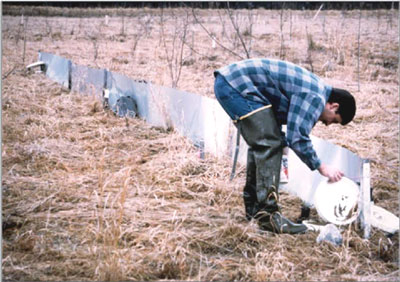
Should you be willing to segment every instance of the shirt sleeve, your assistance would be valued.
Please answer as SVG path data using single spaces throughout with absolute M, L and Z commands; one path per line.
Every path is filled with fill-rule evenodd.
M 289 146 L 306 165 L 312 170 L 314 170 L 320 167 L 321 163 L 313 147 L 311 140 L 309 136 L 312 129 L 318 120 L 324 108 L 324 103 L 321 98 L 313 93 L 307 93 L 301 92 L 292 96 L 289 107 L 287 125 L 287 141 Z

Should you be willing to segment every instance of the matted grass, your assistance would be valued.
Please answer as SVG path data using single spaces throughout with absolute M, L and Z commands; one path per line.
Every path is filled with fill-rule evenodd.
M 2 97 L 2 160 L 3 278 L 11 280 L 73 281 L 173 280 L 318 281 L 398 281 L 398 235 L 388 239 L 381 231 L 373 228 L 371 240 L 364 240 L 356 225 L 347 226 L 343 233 L 344 243 L 340 247 L 316 243 L 317 232 L 300 235 L 278 235 L 260 231 L 255 223 L 246 221 L 241 197 L 245 167 L 238 166 L 238 175 L 232 182 L 228 182 L 231 166 L 230 159 L 199 158 L 199 152 L 188 141 L 173 131 L 151 127 L 140 119 L 120 119 L 104 109 L 92 96 L 67 91 L 41 74 L 25 74 L 22 62 L 24 39 L 18 40 L 19 17 L 3 17 L 3 72 Z M 391 50 L 398 50 L 398 43 L 388 29 L 388 34 L 382 33 L 382 38 L 393 38 L 392 42 L 383 41 L 381 46 L 365 47 L 370 57 L 363 57 L 365 71 L 359 93 L 354 82 L 354 61 L 346 54 L 344 65 L 335 64 L 336 70 L 325 73 L 327 81 L 354 91 L 358 102 L 358 111 L 355 121 L 343 130 L 340 126 L 324 127 L 317 124 L 314 134 L 346 147 L 360 155 L 372 159 L 372 183 L 376 203 L 398 215 L 398 106 L 397 63 L 391 68 L 373 64 L 374 60 L 392 62 Z M 105 19 L 30 18 L 27 33 L 25 64 L 36 61 L 38 49 L 68 57 L 77 63 L 93 65 L 92 41 L 86 37 L 84 31 L 90 23 L 96 25 Z M 113 18 L 114 26 L 102 26 L 104 35 L 99 37 L 100 51 L 96 64 L 127 74 L 133 78 L 144 79 L 160 84 L 168 84 L 169 77 L 163 52 L 150 43 L 157 40 L 157 23 L 153 25 L 154 32 L 138 45 L 139 56 L 125 64 L 118 52 L 129 50 L 130 32 L 121 43 L 110 36 L 118 36 L 120 19 Z M 205 46 L 203 51 L 217 54 L 216 62 L 193 56 L 195 63 L 182 69 L 181 89 L 209 96 L 212 88 L 212 69 L 235 59 L 221 50 Z M 281 192 L 282 212 L 293 220 L 299 215 L 300 200 Z M 364 36 L 372 37 L 377 19 L 371 11 L 369 24 Z M 274 46 L 279 46 L 277 37 L 257 34 L 260 46 L 267 39 L 275 38 Z M 344 42 L 343 52 L 349 55 L 354 48 L 354 42 Z M 341 21 L 340 12 L 327 12 L 327 17 Z M 345 14 L 345 22 L 356 21 L 356 13 Z M 292 48 L 290 54 L 301 61 L 300 50 Z M 279 17 L 269 17 L 270 24 L 276 24 Z M 316 54 L 316 64 L 323 65 L 321 58 Z M 312 209 L 312 219 L 319 219 Z M 46 33 L 46 27 L 52 27 L 51 33 Z M 304 15 L 297 12 L 299 22 Z M 196 36 L 206 38 L 200 31 Z M 375 57 L 382 52 L 382 58 Z

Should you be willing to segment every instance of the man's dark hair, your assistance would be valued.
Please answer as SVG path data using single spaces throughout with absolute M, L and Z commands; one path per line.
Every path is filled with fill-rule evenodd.
M 333 103 L 335 103 L 334 102 L 339 104 L 338 115 L 339 113 L 342 119 L 341 125 L 345 125 L 350 122 L 354 118 L 356 110 L 356 102 L 353 96 L 347 91 L 343 89 L 336 88 L 332 88 L 332 91 L 330 96 L 328 100 L 328 102 Z

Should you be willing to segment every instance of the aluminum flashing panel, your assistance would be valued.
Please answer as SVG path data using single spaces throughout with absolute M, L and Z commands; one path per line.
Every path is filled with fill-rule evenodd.
M 165 121 L 165 124 L 173 127 L 184 136 L 188 137 L 195 144 L 203 148 L 205 152 L 221 157 L 226 156 L 230 153 L 230 148 L 233 126 L 229 118 L 216 100 L 191 93 L 180 91 L 172 88 L 150 85 L 150 99 L 149 108 L 152 113 L 160 114 Z
M 109 100 L 108 102 L 111 109 L 115 112 L 117 112 L 117 103 L 121 97 L 131 97 L 136 104 L 137 108 L 137 115 L 149 122 L 151 114 L 149 110 L 149 85 L 144 83 L 138 83 L 127 77 L 114 72 L 108 72 L 107 74 L 106 87 L 109 91 Z M 154 126 L 156 124 L 150 123 Z
M 71 61 L 61 57 L 53 54 L 40 52 L 39 55 L 39 61 L 42 61 L 46 63 L 46 75 L 53 80 L 65 87 L 70 87 L 70 77 L 71 65 Z
M 211 153 L 215 156 L 220 157 L 225 157 L 231 155 L 233 151 L 232 144 L 235 144 L 235 141 L 232 141 L 233 136 L 236 136 L 236 129 L 230 119 L 221 106 L 217 101 L 217 100 L 206 97 L 202 97 L 200 112 L 201 121 L 203 124 L 203 136 L 205 148 L 205 152 Z
M 71 69 L 71 90 L 76 91 L 83 94 L 93 95 L 97 97 L 98 99 L 102 99 L 102 92 L 105 85 L 106 74 L 106 70 L 102 69 L 96 69 L 90 68 L 86 66 L 82 66 L 74 64 L 72 64 Z
M 204 138 L 203 129 L 204 124 L 201 110 L 203 106 L 202 103 L 203 100 L 201 96 L 166 87 L 158 87 L 159 94 L 157 97 L 158 107 L 165 108 L 165 115 L 174 128 L 183 135 L 189 138 L 197 144 L 203 142 Z

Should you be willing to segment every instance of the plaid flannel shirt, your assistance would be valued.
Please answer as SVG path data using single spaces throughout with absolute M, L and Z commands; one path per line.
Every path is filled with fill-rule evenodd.
M 288 62 L 269 59 L 249 59 L 243 61 L 237 62 L 219 69 L 214 72 L 223 76 L 230 85 L 240 93 L 243 97 L 266 104 L 271 104 L 276 116 L 278 125 L 287 124 L 286 136 L 286 140 L 289 146 L 312 171 L 320 167 L 321 162 L 314 149 L 309 135 L 323 111 L 332 89 L 330 85 L 325 84 L 319 77 L 303 68 Z

